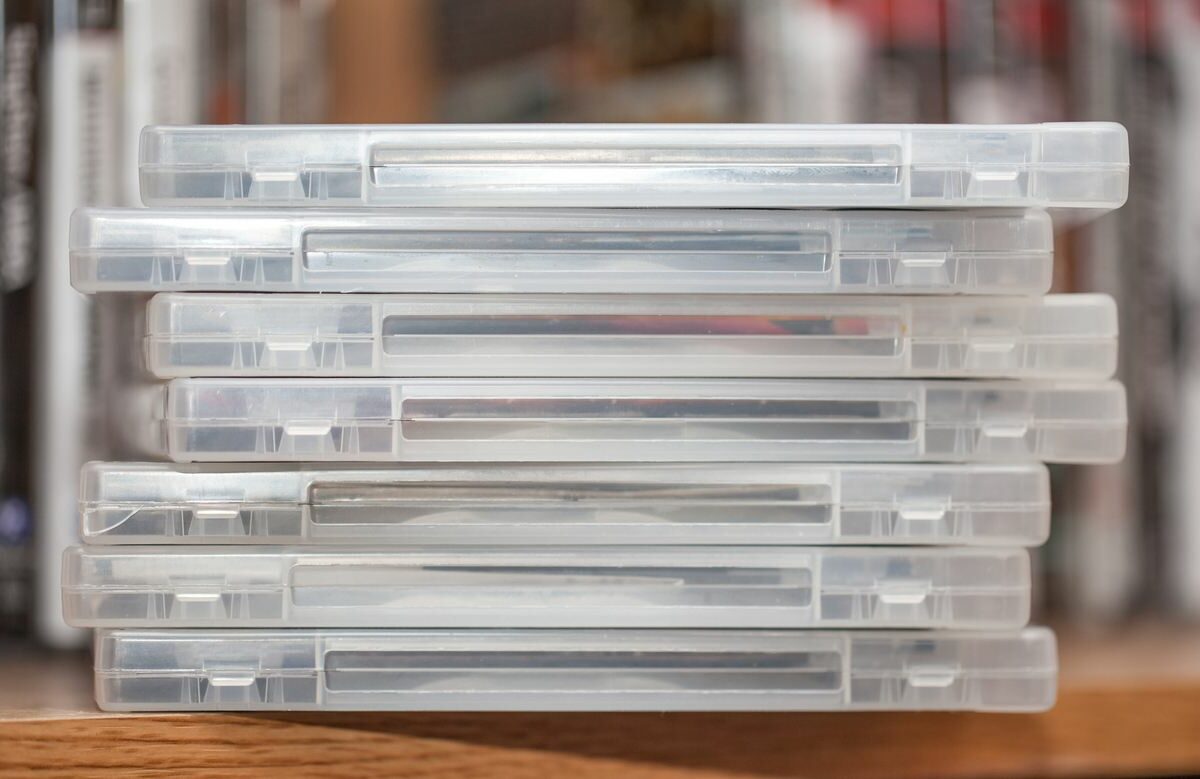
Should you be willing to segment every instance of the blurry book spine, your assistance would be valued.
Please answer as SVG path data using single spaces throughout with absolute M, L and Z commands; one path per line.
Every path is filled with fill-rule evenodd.
M 210 0 L 173 0 L 166 2 L 151 0 L 123 0 L 121 17 L 123 114 L 122 139 L 122 205 L 140 206 L 137 160 L 141 128 L 150 124 L 184 124 L 199 123 L 205 119 L 201 109 L 206 99 L 203 60 L 210 36 L 208 27 Z
M 1128 388 L 1128 456 L 1119 464 L 1073 468 L 1064 473 L 1053 520 L 1059 526 L 1052 537 L 1058 579 L 1062 591 L 1055 597 L 1069 607 L 1062 616 L 1093 623 L 1116 622 L 1135 613 L 1150 581 L 1158 575 L 1147 557 L 1152 526 L 1158 521 L 1148 510 L 1157 476 L 1148 473 L 1159 467 L 1151 445 L 1156 425 L 1145 413 L 1147 399 L 1153 396 L 1159 350 L 1153 321 L 1161 312 L 1146 309 L 1145 292 L 1159 271 L 1159 235 L 1146 221 L 1157 207 L 1154 136 L 1166 106 L 1161 95 L 1144 101 L 1143 108 L 1132 112 L 1129 99 L 1158 80 L 1146 60 L 1133 54 L 1120 5 L 1113 3 L 1079 3 L 1070 6 L 1070 102 L 1076 114 L 1087 119 L 1121 121 L 1129 128 L 1131 163 L 1130 201 L 1120 210 L 1059 238 L 1056 259 L 1058 283 L 1067 289 L 1110 293 L 1118 303 L 1121 331 L 1118 376 Z
M 824 0 L 762 0 L 758 2 L 740 4 L 749 114 L 757 122 L 849 122 L 860 120 L 863 114 L 862 87 L 871 64 L 871 42 L 861 20 L 845 9 Z
M 35 270 L 37 212 L 35 187 L 38 119 L 38 67 L 40 36 L 39 0 L 5 0 L 3 4 L 2 92 L 0 96 L 0 132 L 3 136 L 2 225 L 0 229 L 0 333 L 4 336 L 0 344 L 0 484 L 0 632 L 26 632 L 33 601 L 34 550 L 32 544 L 32 519 L 29 507 L 31 480 L 28 454 L 30 445 L 29 406 L 31 399 L 32 278 Z
M 1172 78 L 1162 86 L 1174 97 L 1173 138 L 1158 138 L 1170 163 L 1162 169 L 1162 192 L 1149 208 L 1159 208 L 1162 236 L 1158 245 L 1168 253 L 1169 267 L 1161 287 L 1175 303 L 1171 328 L 1175 350 L 1167 364 L 1177 367 L 1174 386 L 1179 394 L 1163 438 L 1170 465 L 1162 470 L 1168 477 L 1163 504 L 1167 520 L 1161 534 L 1166 575 L 1166 600 L 1181 614 L 1192 621 L 1200 616 L 1200 477 L 1200 349 L 1200 264 L 1196 263 L 1195 248 L 1200 232 L 1200 176 L 1196 175 L 1200 157 L 1195 140 L 1200 129 L 1200 9 L 1194 4 L 1163 4 L 1157 17 L 1143 25 L 1161 42 L 1162 64 Z
M 256 0 L 245 5 L 245 40 L 254 42 L 246 50 L 246 97 L 245 114 L 248 123 L 310 123 L 323 121 L 327 111 L 327 74 L 329 70 L 325 39 L 325 32 L 332 2 L 328 0 Z
M 39 639 L 53 647 L 82 646 L 87 634 L 65 625 L 61 613 L 60 580 L 62 550 L 76 539 L 77 488 L 79 469 L 85 460 L 105 453 L 100 440 L 102 414 L 94 339 L 98 334 L 92 306 L 70 287 L 68 275 L 68 225 L 71 212 L 81 205 L 114 205 L 120 203 L 121 54 L 117 3 L 92 0 L 55 0 L 50 4 L 49 37 L 46 44 L 42 143 L 41 244 L 35 339 L 37 359 L 35 426 L 35 511 L 37 547 L 36 628 Z
M 209 25 L 212 0 L 123 0 L 121 7 L 121 121 L 120 204 L 132 207 L 141 206 L 137 173 L 138 146 L 142 127 L 153 124 L 196 124 L 210 121 L 204 110 L 207 100 L 208 71 L 205 55 L 212 37 Z M 139 350 L 127 348 L 142 338 L 144 302 L 138 295 L 101 295 L 91 299 L 96 338 L 91 356 L 95 370 L 97 403 L 104 411 L 97 423 L 102 447 L 114 458 L 129 455 L 130 430 L 141 429 L 140 419 L 131 418 L 141 406 L 134 399 L 145 395 L 145 386 L 150 380 L 144 368 Z
M 99 9 L 93 4 L 81 4 L 74 21 L 66 19 L 51 41 L 51 94 L 55 123 L 50 132 L 54 160 L 48 161 L 45 237 L 45 283 L 41 285 L 40 349 L 43 363 L 38 421 L 38 515 L 45 532 L 39 533 L 39 636 L 48 644 L 66 647 L 84 638 L 61 622 L 59 599 L 59 560 L 64 547 L 75 542 L 78 471 L 84 461 L 96 457 L 120 457 L 132 401 L 145 379 L 137 351 L 126 348 L 139 337 L 140 300 L 118 295 L 83 298 L 72 291 L 66 278 L 67 220 L 74 207 L 99 204 L 140 206 L 136 171 L 138 139 L 142 126 L 158 123 L 186 124 L 204 122 L 206 71 L 204 65 L 209 0 L 181 0 L 172 3 L 126 0 Z
M 1130 134 L 1130 164 L 1129 204 L 1109 220 L 1120 231 L 1119 256 L 1115 259 L 1128 300 L 1122 322 L 1124 382 L 1134 390 L 1129 394 L 1130 446 L 1137 458 L 1129 460 L 1137 503 L 1123 524 L 1129 539 L 1122 549 L 1125 560 L 1143 574 L 1130 611 L 1141 614 L 1149 604 L 1164 604 L 1164 574 L 1170 567 L 1162 542 L 1169 523 L 1165 488 L 1170 467 L 1170 442 L 1179 438 L 1182 419 L 1176 373 L 1178 356 L 1173 351 L 1179 324 L 1175 305 L 1181 289 L 1172 277 L 1173 254 L 1179 249 L 1171 240 L 1173 225 L 1190 218 L 1187 202 L 1171 195 L 1171 184 L 1183 167 L 1175 150 L 1180 96 L 1178 84 L 1194 75 L 1172 71 L 1157 31 L 1170 4 L 1158 3 L 1136 9 L 1140 20 L 1134 24 L 1128 15 L 1116 25 L 1126 38 L 1118 49 L 1128 53 L 1120 71 L 1122 118 Z M 1193 413 L 1187 423 L 1193 427 L 1199 422 Z M 1191 538 L 1191 550 L 1196 550 L 1196 537 Z M 1193 451 L 1192 469 L 1198 465 Z M 1194 568 L 1194 556 L 1187 564 Z
M 831 7 L 853 20 L 866 44 L 866 63 L 860 83 L 856 85 L 856 104 L 861 110 L 855 121 L 897 123 L 924 122 L 945 122 L 947 109 L 947 4 L 941 0 L 874 0 L 870 2 L 855 0 L 827 0 Z
M 38 106 L 37 91 L 39 44 L 38 0 L 5 0 L 3 38 L 3 92 L 0 98 L 0 120 L 3 126 L 3 227 L 0 260 L 0 288 L 6 291 L 20 289 L 30 284 L 35 270 L 36 222 L 35 184 Z

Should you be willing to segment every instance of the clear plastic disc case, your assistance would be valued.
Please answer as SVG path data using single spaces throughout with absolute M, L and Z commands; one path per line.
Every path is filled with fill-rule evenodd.
M 1050 511 L 1049 477 L 1043 465 L 813 465 L 756 463 L 614 466 L 513 465 L 368 469 L 362 467 L 173 465 L 138 463 L 92 463 L 84 467 L 80 495 L 81 537 L 88 544 L 346 544 L 653 545 L 929 544 L 1033 546 L 1047 539 Z
M 163 378 L 195 376 L 464 377 L 794 377 L 1110 378 L 1117 362 L 1117 311 L 1110 296 L 1084 294 L 1021 298 L 743 296 L 483 295 L 313 295 L 177 293 L 157 296 L 148 304 L 145 346 L 148 369 Z
M 1100 122 L 1014 125 L 647 125 L 625 124 L 561 125 L 230 126 L 148 127 L 141 133 L 140 189 L 145 205 L 303 205 L 503 207 L 733 208 L 746 207 L 888 208 L 1001 206 L 1113 209 L 1127 199 L 1129 153 L 1126 130 L 1120 125 Z
M 64 618 L 76 627 L 633 628 L 906 628 L 1015 629 L 1027 624 L 1030 607 L 1030 561 L 1026 550 L 1004 548 L 643 546 L 382 548 L 226 547 L 75 547 L 65 552 L 63 580 Z
M 844 461 L 984 461 L 1113 462 L 1123 455 L 1126 433 L 1125 393 L 1118 382 L 1071 383 L 994 381 L 772 380 L 425 379 L 175 379 L 153 397 L 147 446 L 175 461 L 605 462 Z
M 584 630 L 274 630 L 101 630 L 95 642 L 95 692 L 100 708 L 111 711 L 373 710 L 378 711 L 802 711 L 929 710 L 1040 711 L 1054 705 L 1058 663 L 1053 633 L 1032 627 L 1018 632 L 748 631 Z
M 1040 295 L 1050 288 L 1054 241 L 1049 217 L 1043 210 L 885 211 L 602 209 L 378 209 L 367 212 L 318 209 L 83 209 L 74 213 L 71 224 L 70 257 L 73 284 L 83 292 L 244 291 L 281 292 L 735 294 L 827 293 Z

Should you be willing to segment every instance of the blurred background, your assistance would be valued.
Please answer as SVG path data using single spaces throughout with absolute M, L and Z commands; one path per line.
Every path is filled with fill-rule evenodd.
M 1200 619 L 1200 486 L 1200 306 L 1200 263 L 1196 262 L 1200 216 L 1200 176 L 1195 173 L 1200 116 L 1200 1 L 1167 0 L 312 0 L 5 0 L 0 101 L 3 153 L 0 294 L 0 636 L 32 636 L 54 647 L 81 646 L 85 637 L 60 623 L 57 590 L 60 551 L 74 534 L 78 469 L 83 460 L 117 456 L 104 407 L 105 391 L 129 376 L 131 354 L 104 354 L 100 343 L 130 344 L 129 335 L 100 336 L 130 326 L 129 307 L 113 297 L 83 298 L 67 282 L 67 217 L 79 205 L 136 205 L 136 132 L 147 123 L 450 122 L 1021 122 L 1115 119 L 1129 127 L 1133 165 L 1130 201 L 1122 211 L 1057 236 L 1056 290 L 1108 292 L 1117 298 L 1122 314 L 1122 376 L 1130 391 L 1130 454 L 1121 466 L 1056 469 L 1053 538 L 1038 554 L 1037 620 L 1099 630 Z

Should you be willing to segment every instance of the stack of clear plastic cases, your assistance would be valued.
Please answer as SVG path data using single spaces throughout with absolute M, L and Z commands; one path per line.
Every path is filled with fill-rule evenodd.
M 157 463 L 90 463 L 82 473 L 79 547 L 66 551 L 62 598 L 69 623 L 96 628 L 96 700 L 112 710 L 1041 710 L 1053 704 L 1057 672 L 1053 634 L 1031 627 L 1029 553 L 1049 535 L 1049 462 L 1112 462 L 1124 453 L 1125 393 L 1115 381 L 1116 310 L 1104 295 L 1048 295 L 1053 253 L 1050 218 L 1115 209 L 1125 198 L 1129 165 L 1123 128 L 1095 123 L 1015 126 L 780 126 L 162 127 L 144 131 L 140 174 L 146 209 L 82 209 L 72 220 L 71 271 L 80 291 L 144 296 L 146 375 L 162 382 L 131 393 L 122 426 Z

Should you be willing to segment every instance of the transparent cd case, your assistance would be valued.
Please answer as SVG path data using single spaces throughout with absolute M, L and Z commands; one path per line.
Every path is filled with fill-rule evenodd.
M 326 466 L 178 466 L 142 463 L 90 463 L 83 469 L 80 493 L 81 537 L 88 544 L 240 544 L 631 545 L 921 544 L 1031 546 L 1042 543 L 1048 535 L 1050 500 L 1048 473 L 1043 465 L 814 465 L 754 463 L 574 467 L 545 464 L 393 469 L 333 468 Z
M 1057 659 L 1054 635 L 1043 627 L 1011 632 L 949 632 L 702 630 L 273 630 L 101 630 L 95 638 L 95 695 L 101 709 L 113 711 L 327 710 L 428 711 L 801 711 L 926 710 L 1039 711 L 1052 707 L 1056 695 Z
M 865 208 L 1002 206 L 1109 209 L 1121 206 L 1127 195 L 1129 154 L 1125 128 L 1111 122 L 1013 125 L 638 125 L 634 124 L 552 125 L 238 126 L 147 127 L 141 135 L 140 189 L 145 205 L 301 205 L 509 207 L 730 208 L 846 207 Z
M 908 381 L 800 379 L 721 380 L 475 379 L 233 379 L 173 379 L 150 398 L 156 414 L 145 445 L 175 461 L 591 462 L 862 461 L 1033 461 L 1094 463 L 1119 461 L 1126 443 L 1125 389 L 1118 382 Z
M 176 293 L 157 296 L 148 304 L 145 349 L 148 368 L 162 378 L 195 376 L 464 377 L 840 377 L 1049 378 L 1102 379 L 1114 374 L 1117 357 L 1117 312 L 1112 298 L 1102 295 L 1055 295 L 1031 298 L 935 297 L 691 296 L 537 295 L 313 295 Z
M 71 221 L 70 258 L 73 285 L 85 292 L 234 291 L 460 293 L 893 293 L 1042 294 L 1050 287 L 1054 244 L 1050 219 L 1044 211 L 890 211 L 578 209 L 542 210 L 381 209 L 368 212 L 313 209 L 84 209 L 75 212 Z
M 1030 560 L 1021 549 L 895 547 L 888 549 L 852 547 L 645 546 L 370 548 L 240 547 L 227 545 L 190 547 L 90 546 L 65 551 L 63 593 L 65 621 L 76 627 L 633 628 L 1019 628 L 1028 621 L 1030 606 Z

